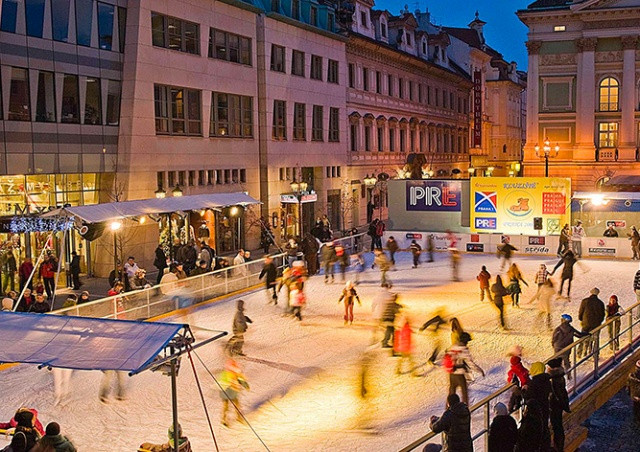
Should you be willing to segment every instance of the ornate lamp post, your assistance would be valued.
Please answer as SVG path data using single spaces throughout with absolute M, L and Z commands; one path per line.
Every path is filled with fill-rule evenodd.
M 554 148 L 551 147 L 550 142 L 548 138 L 546 138 L 543 145 L 542 150 L 537 143 L 534 149 L 537 157 L 543 156 L 545 160 L 545 177 L 548 177 L 549 173 L 549 158 L 552 150 L 556 151 L 553 157 L 555 157 L 558 155 L 560 148 L 557 144 Z M 541 153 L 541 149 L 542 151 L 542 156 Z
M 293 193 L 296 197 L 298 204 L 298 214 L 299 234 L 302 239 L 303 235 L 303 220 L 302 215 L 303 211 L 302 206 L 302 199 L 303 195 L 307 193 L 308 183 L 304 181 L 298 182 L 294 179 L 290 185 Z

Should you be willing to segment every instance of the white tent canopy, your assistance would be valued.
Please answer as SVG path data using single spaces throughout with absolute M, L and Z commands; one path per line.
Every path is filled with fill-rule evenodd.
M 238 205 L 243 206 L 261 203 L 244 192 L 229 193 L 205 194 L 164 198 L 160 199 L 154 198 L 149 199 L 109 203 L 61 208 L 50 211 L 41 216 L 45 217 L 62 216 L 77 219 L 87 224 L 113 221 L 119 219 L 155 214 L 170 213 L 180 211 L 190 211 L 221 208 Z

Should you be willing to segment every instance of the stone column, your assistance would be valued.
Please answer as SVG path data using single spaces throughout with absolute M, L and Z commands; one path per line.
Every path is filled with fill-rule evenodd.
M 621 103 L 622 121 L 621 120 L 619 143 L 619 160 L 635 160 L 636 136 L 636 128 L 634 116 L 636 99 L 635 92 L 636 85 L 635 62 L 635 52 L 639 37 L 636 35 L 622 36 L 623 58 L 623 75 L 621 83 L 621 90 L 619 98 Z
M 577 91 L 576 108 L 576 147 L 573 154 L 573 160 L 589 160 L 593 161 L 595 158 L 595 103 L 596 99 L 595 64 L 595 51 L 597 42 L 597 38 L 580 38 L 576 43 L 579 51 L 581 52 L 578 57 Z

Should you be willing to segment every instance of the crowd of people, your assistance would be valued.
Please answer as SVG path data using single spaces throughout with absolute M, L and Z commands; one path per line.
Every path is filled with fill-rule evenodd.
M 76 452 L 76 448 L 73 444 L 71 440 L 62 434 L 60 425 L 55 422 L 49 422 L 45 429 L 38 417 L 38 413 L 36 409 L 23 407 L 18 409 L 12 418 L 7 423 L 0 423 L 0 429 L 12 435 L 10 444 L 3 448 L 0 452 Z

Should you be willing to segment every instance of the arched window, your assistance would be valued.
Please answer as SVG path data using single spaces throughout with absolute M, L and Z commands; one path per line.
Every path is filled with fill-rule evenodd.
M 619 111 L 619 84 L 617 80 L 611 77 L 606 77 L 600 82 L 599 89 L 599 104 L 600 106 L 599 111 Z

